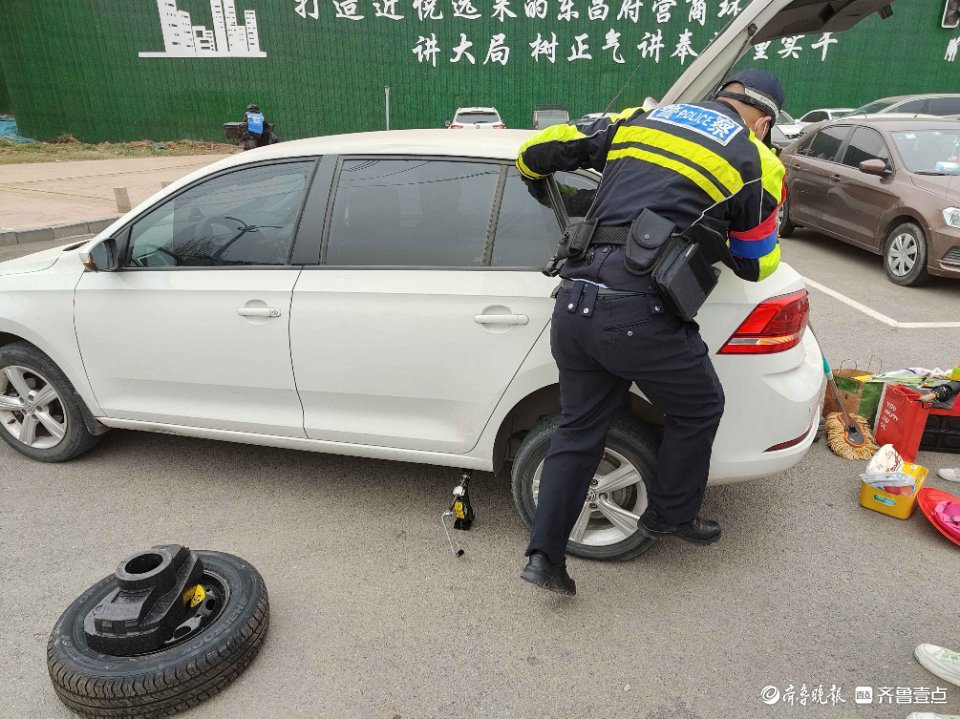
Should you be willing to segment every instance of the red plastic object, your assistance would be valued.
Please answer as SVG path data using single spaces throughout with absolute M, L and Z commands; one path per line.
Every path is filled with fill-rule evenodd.
M 956 545 L 960 546 L 960 538 L 955 537 L 942 526 L 934 511 L 937 504 L 942 501 L 948 501 L 960 503 L 960 498 L 943 491 L 933 488 L 922 488 L 917 495 L 917 502 L 922 512 L 934 527 L 945 537 Z
M 916 457 L 930 410 L 928 405 L 924 405 L 916 400 L 922 395 L 920 391 L 898 384 L 887 384 L 881 397 L 876 420 L 875 439 L 878 445 L 892 444 L 899 454 L 908 462 L 914 462 Z

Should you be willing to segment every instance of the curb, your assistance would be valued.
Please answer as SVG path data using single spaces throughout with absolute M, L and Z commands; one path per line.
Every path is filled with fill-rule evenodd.
M 119 216 L 96 219 L 78 223 L 73 223 L 21 230 L 0 231 L 0 246 L 6 246 L 68 238 L 80 235 L 97 234 L 117 220 Z

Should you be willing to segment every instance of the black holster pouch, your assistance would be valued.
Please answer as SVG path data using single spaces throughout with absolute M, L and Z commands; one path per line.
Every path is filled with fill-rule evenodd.
M 542 270 L 543 274 L 552 277 L 558 275 L 564 261 L 571 259 L 575 260 L 584 257 L 598 225 L 598 221 L 594 219 L 585 219 L 567 226 L 561 239 L 556 253 Z
M 716 285 L 721 271 L 713 266 L 710 258 L 697 241 L 682 234 L 675 234 L 670 239 L 653 272 L 652 279 L 665 301 L 670 304 L 676 313 L 686 321 L 692 321 L 703 304 Z
M 648 209 L 644 209 L 639 216 L 630 226 L 625 248 L 624 265 L 628 272 L 637 275 L 645 275 L 650 273 L 654 268 L 667 242 L 677 228 L 673 223 Z

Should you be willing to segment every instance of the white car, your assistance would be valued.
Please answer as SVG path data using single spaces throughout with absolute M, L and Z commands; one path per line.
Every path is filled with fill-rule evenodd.
M 502 129 L 506 128 L 496 108 L 490 107 L 470 107 L 466 108 L 459 108 L 455 113 L 453 121 L 448 125 L 449 129 Z
M 554 249 L 568 215 L 579 213 L 600 179 L 591 172 L 559 173 L 544 185 L 530 186 L 513 167 L 515 153 L 531 132 L 507 131 L 482 135 L 419 130 L 336 136 L 282 143 L 230 157 L 183 178 L 140 205 L 89 242 L 45 251 L 0 265 L 0 437 L 20 453 L 41 461 L 65 461 L 90 449 L 108 428 L 143 430 L 271 446 L 498 472 L 511 462 L 514 496 L 523 519 L 531 520 L 538 494 L 540 468 L 559 416 L 558 372 L 548 346 L 555 280 L 538 271 Z M 760 284 L 741 281 L 727 270 L 698 318 L 728 400 L 710 466 L 713 485 L 773 475 L 800 462 L 816 435 L 823 381 L 821 350 L 807 325 L 808 304 L 802 278 L 786 263 Z M 571 552 L 595 558 L 626 558 L 652 545 L 635 525 L 647 502 L 643 478 L 655 472 L 661 414 L 635 389 L 609 436 L 593 500 L 571 534 Z M 663 104 L 698 99 L 715 88 L 753 38 L 839 30 L 855 22 L 840 0 L 803 4 L 806 22 L 793 11 L 777 29 L 788 0 L 752 2 L 667 94 Z
M 839 118 L 854 112 L 854 108 L 817 108 L 809 111 L 796 120 L 796 124 L 802 129 L 804 127 L 813 123 L 828 121 Z
M 799 136 L 801 127 L 794 118 L 781 109 L 778 115 L 776 125 L 786 138 L 790 140 L 794 139 Z

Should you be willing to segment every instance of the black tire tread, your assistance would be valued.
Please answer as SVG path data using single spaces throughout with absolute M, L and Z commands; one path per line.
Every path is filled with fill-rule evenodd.
M 780 237 L 787 238 L 791 237 L 795 233 L 798 228 L 798 226 L 792 222 L 789 216 L 789 202 L 785 200 L 783 207 L 783 219 L 778 228 L 778 233 Z
M 56 650 L 53 635 L 48 643 L 47 651 L 48 669 L 57 695 L 72 710 L 90 719 L 105 719 L 137 717 L 156 719 L 184 711 L 212 697 L 237 678 L 256 657 L 265 639 L 269 625 L 269 600 L 263 580 L 258 574 L 257 604 L 247 621 L 203 656 L 191 659 L 184 664 L 171 666 L 163 671 L 121 678 L 92 676 L 76 671 L 71 671 Z

